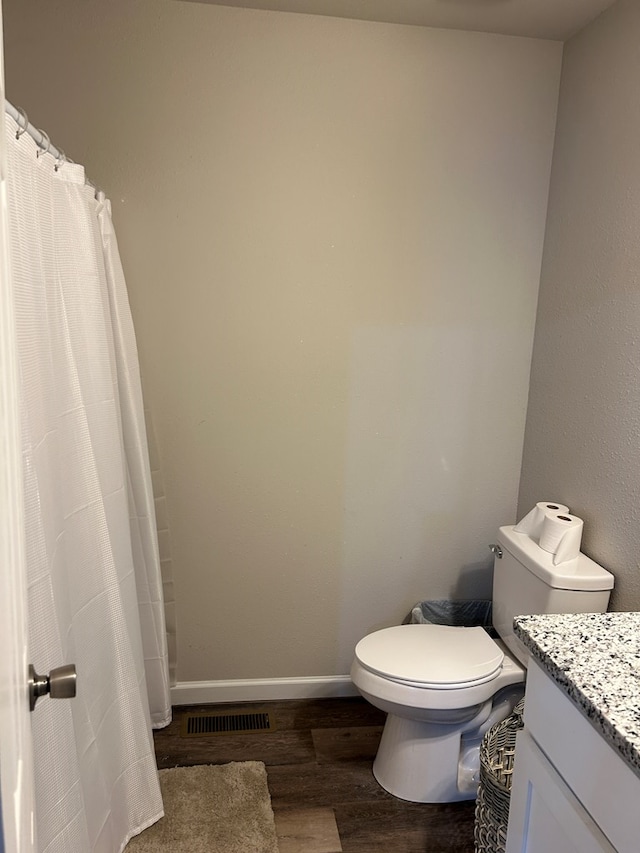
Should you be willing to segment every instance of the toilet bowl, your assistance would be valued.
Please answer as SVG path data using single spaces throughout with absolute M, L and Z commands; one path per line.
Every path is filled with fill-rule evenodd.
M 482 737 L 490 727 L 508 714 L 524 693 L 525 668 L 512 658 L 502 644 L 492 639 L 484 629 L 428 625 L 403 625 L 381 630 L 365 637 L 357 646 L 351 672 L 352 681 L 365 699 L 389 714 L 373 768 L 374 776 L 383 788 L 399 798 L 416 802 L 451 802 L 476 797 L 479 763 L 476 759 Z
M 370 633 L 357 644 L 351 672 L 352 681 L 364 698 L 388 714 L 372 772 L 383 788 L 400 799 L 424 803 L 447 802 L 476 798 L 479 775 L 479 745 L 486 731 L 507 716 L 523 695 L 528 654 L 513 632 L 513 617 L 520 614 L 605 612 L 614 576 L 584 555 L 555 566 L 552 555 L 540 548 L 537 542 L 509 526 L 500 528 L 494 551 L 493 624 L 499 639 L 493 639 L 485 629 L 424 624 L 395 626 Z

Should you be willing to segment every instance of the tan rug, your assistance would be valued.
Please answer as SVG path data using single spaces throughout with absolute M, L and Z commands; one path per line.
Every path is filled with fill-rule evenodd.
M 224 765 L 209 765 L 163 770 L 159 772 L 166 816 L 128 843 L 125 853 L 252 853 L 279 853 L 265 767 L 263 762 L 247 762 L 235 762 Z

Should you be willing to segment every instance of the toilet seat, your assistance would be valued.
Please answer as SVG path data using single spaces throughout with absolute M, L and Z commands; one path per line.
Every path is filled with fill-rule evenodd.
M 361 666 L 379 676 L 404 685 L 440 690 L 450 690 L 482 684 L 493 680 L 501 670 L 505 654 L 483 628 L 418 624 L 397 626 L 376 631 L 362 639 L 356 646 L 355 655 Z

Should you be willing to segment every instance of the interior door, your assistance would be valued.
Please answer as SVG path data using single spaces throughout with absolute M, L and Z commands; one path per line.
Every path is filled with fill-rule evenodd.
M 27 679 L 28 666 L 26 588 L 20 431 L 18 409 L 15 333 L 9 275 L 7 225 L 5 134 L 0 131 L 0 650 L 0 836 L 0 853 L 31 853 L 36 849 L 33 835 L 34 793 L 32 748 Z M 4 105 L 4 74 L 2 28 L 2 11 L 0 5 L 0 93 Z

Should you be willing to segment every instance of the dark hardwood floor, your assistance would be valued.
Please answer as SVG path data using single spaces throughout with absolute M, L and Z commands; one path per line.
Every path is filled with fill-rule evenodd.
M 174 720 L 170 726 L 155 733 L 156 754 L 159 768 L 251 760 L 263 761 L 266 766 L 281 853 L 449 853 L 473 853 L 474 802 L 435 805 L 406 803 L 389 795 L 375 781 L 371 768 L 384 722 L 384 715 L 359 697 L 327 700 L 302 700 L 174 708 Z M 185 711 L 223 711 L 227 713 L 250 713 L 258 707 L 267 709 L 276 726 L 273 732 L 226 734 L 203 737 L 180 737 L 180 724 Z

